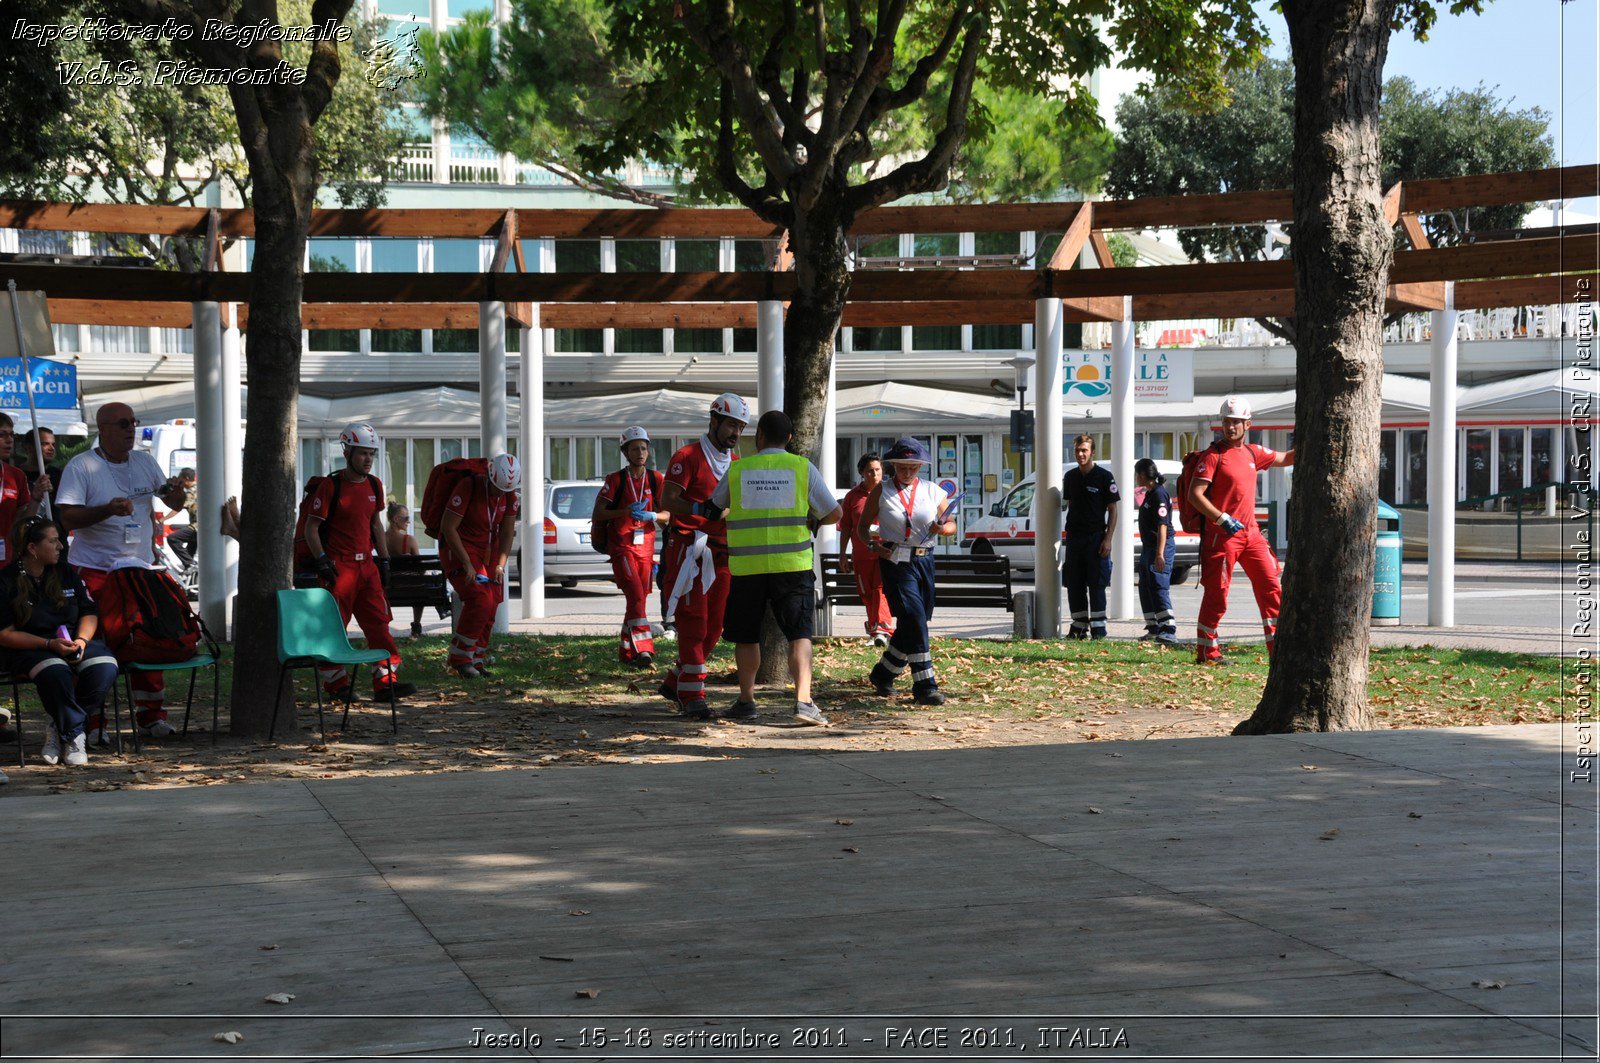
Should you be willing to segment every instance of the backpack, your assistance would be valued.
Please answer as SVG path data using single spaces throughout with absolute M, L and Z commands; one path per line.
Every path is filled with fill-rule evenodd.
M 293 566 L 296 571 L 312 569 L 313 560 L 305 535 L 305 529 L 314 496 L 328 476 L 314 475 L 306 481 L 298 509 L 293 542 Z M 332 474 L 334 485 L 328 513 L 322 519 L 330 519 L 338 507 L 344 479 L 342 475 Z M 378 485 L 376 477 L 368 473 L 367 478 L 369 485 L 376 495 Z
M 98 600 L 102 638 L 121 663 L 159 664 L 186 661 L 195 656 L 202 638 L 213 655 L 217 652 L 214 641 L 190 606 L 186 593 L 165 571 L 135 567 L 111 570 Z
M 1198 533 L 1204 529 L 1206 520 L 1190 499 L 1190 493 L 1195 473 L 1200 457 L 1212 448 L 1208 447 L 1204 450 L 1192 451 L 1183 458 L 1182 469 L 1175 486 L 1173 497 L 1173 503 L 1179 517 L 1181 527 L 1185 532 Z
M 433 467 L 426 483 L 418 512 L 425 533 L 436 540 L 442 540 L 441 529 L 443 516 L 450 498 L 462 481 L 475 476 L 488 476 L 489 460 L 485 458 L 460 457 L 444 462 Z
M 596 519 L 591 516 L 590 533 L 590 545 L 597 553 L 609 556 L 613 545 L 611 541 L 612 519 Z M 664 475 L 658 471 L 646 470 L 648 488 L 652 502 L 659 509 L 662 491 L 664 486 Z M 607 476 L 605 488 L 602 489 L 602 497 L 612 498 L 613 508 L 619 499 L 603 493 L 608 489 L 620 496 L 622 489 L 622 477 L 626 475 L 625 469 Z

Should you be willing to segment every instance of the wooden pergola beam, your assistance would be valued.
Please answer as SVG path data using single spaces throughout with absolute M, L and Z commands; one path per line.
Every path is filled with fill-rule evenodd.
M 1565 198 L 1587 198 L 1600 194 L 1600 169 L 1593 164 L 1526 171 L 1419 180 L 1405 182 L 1402 195 L 1403 213 L 1422 214 L 1463 207 L 1502 205 Z
M 1140 230 L 1150 228 L 1177 228 L 1197 226 L 1255 224 L 1292 218 L 1292 194 L 1288 189 L 1234 193 L 1149 197 L 1117 201 L 1101 201 L 1095 204 L 1096 227 L 1100 229 Z
M 1590 271 L 1553 276 L 1457 282 L 1454 293 L 1454 305 L 1461 310 L 1573 303 L 1594 302 L 1600 287 L 1600 273 Z
M 1093 221 L 1093 206 L 1085 201 L 1078 208 L 1062 237 L 1046 268 L 1057 270 L 1064 270 L 1072 268 L 1076 265 L 1081 251 L 1091 232 Z
M 1426 282 L 1428 283 L 1395 284 L 1389 285 L 1385 306 L 1387 313 L 1404 313 L 1445 309 L 1445 282 Z

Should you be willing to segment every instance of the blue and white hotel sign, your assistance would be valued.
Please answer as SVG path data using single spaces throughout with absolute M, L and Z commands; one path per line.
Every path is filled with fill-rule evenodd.
M 1193 350 L 1142 347 L 1134 352 L 1134 397 L 1136 401 L 1192 401 L 1194 396 L 1193 369 Z M 1064 397 L 1069 401 L 1108 402 L 1111 397 L 1112 355 L 1110 350 L 1072 350 L 1064 351 Z
M 33 402 L 36 408 L 43 410 L 77 410 L 79 406 L 78 384 L 76 366 L 43 358 L 29 358 L 29 375 L 33 384 Z M 22 359 L 14 357 L 0 358 L 0 409 L 15 410 L 28 408 L 27 388 L 22 379 Z

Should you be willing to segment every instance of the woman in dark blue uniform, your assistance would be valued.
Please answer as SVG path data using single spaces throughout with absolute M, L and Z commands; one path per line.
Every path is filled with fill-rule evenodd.
M 1135 463 L 1135 484 L 1145 491 L 1138 510 L 1138 524 L 1142 547 L 1139 565 L 1139 594 L 1146 625 L 1146 633 L 1140 641 L 1155 640 L 1167 645 L 1176 645 L 1177 637 L 1170 595 L 1170 580 L 1175 558 L 1176 546 L 1170 494 L 1164 486 L 1165 480 L 1151 458 L 1144 458 Z

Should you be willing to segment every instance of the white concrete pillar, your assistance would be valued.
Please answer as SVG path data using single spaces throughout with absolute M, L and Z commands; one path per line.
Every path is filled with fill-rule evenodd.
M 1459 347 L 1453 282 L 1446 282 L 1445 309 L 1432 312 L 1430 350 L 1430 416 L 1428 434 L 1428 478 L 1429 524 L 1428 572 L 1428 626 L 1455 627 L 1454 577 L 1457 486 L 1457 374 Z
M 237 304 L 230 303 L 222 305 L 222 363 L 221 367 L 224 471 L 224 502 L 227 497 L 242 498 L 244 434 L 241 339 Z M 232 538 L 224 538 L 225 582 L 231 619 L 233 602 L 238 592 L 240 543 Z M 201 512 L 202 526 L 211 519 Z M 220 517 L 213 509 L 213 516 Z
M 214 633 L 226 633 L 227 606 L 226 561 L 218 516 L 226 497 L 223 391 L 223 358 L 219 308 L 216 302 L 194 302 L 192 306 L 196 419 L 198 423 L 196 462 L 199 521 L 197 546 L 200 615 Z
M 1118 506 L 1119 529 L 1113 544 L 1111 585 L 1108 597 L 1108 614 L 1110 619 L 1129 620 L 1141 615 L 1137 599 L 1133 545 L 1136 537 L 1127 530 L 1136 526 L 1137 515 L 1133 502 L 1135 352 L 1131 297 L 1124 296 L 1123 320 L 1112 323 L 1112 393 L 1110 446 L 1112 471 L 1123 499 Z
M 505 306 L 502 301 L 479 303 L 480 407 L 480 424 L 482 455 L 492 457 L 507 451 L 507 432 L 506 397 L 507 369 L 505 335 Z M 497 610 L 493 628 L 495 634 L 509 631 L 509 603 L 503 599 Z
M 837 349 L 830 359 L 825 407 L 821 429 L 817 464 L 830 488 L 834 487 L 838 482 L 837 452 Z M 837 552 L 840 548 L 838 524 L 822 526 L 817 540 L 819 553 Z
M 1061 488 L 1063 476 L 1063 420 L 1062 305 L 1060 299 L 1036 299 L 1035 338 L 1035 428 L 1036 484 L 1032 521 L 1035 538 L 1034 596 L 1034 633 L 1037 638 L 1060 638 L 1061 587 L 1058 557 L 1063 527 Z
M 544 360 L 547 343 L 553 345 L 554 331 L 539 328 L 540 306 L 534 303 L 528 327 L 521 329 L 519 378 L 520 416 L 519 451 L 523 469 L 522 525 L 520 531 L 521 615 L 523 619 L 545 617 L 544 546 L 543 526 L 545 502 L 545 441 L 543 395 Z
M 765 300 L 757 303 L 757 415 L 773 410 L 782 410 L 784 406 L 783 306 L 779 300 Z
M 1278 466 L 1267 471 L 1267 500 L 1273 504 L 1271 511 L 1275 520 L 1271 528 L 1271 544 L 1275 550 L 1281 550 L 1287 541 L 1286 532 L 1288 513 L 1287 507 L 1290 491 L 1290 466 Z M 1264 433 L 1266 445 L 1273 450 L 1282 451 L 1289 449 L 1289 431 L 1279 429 Z

